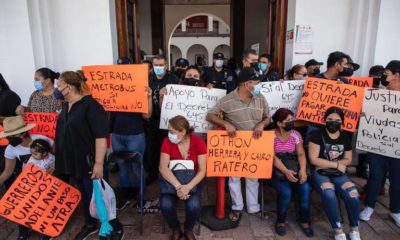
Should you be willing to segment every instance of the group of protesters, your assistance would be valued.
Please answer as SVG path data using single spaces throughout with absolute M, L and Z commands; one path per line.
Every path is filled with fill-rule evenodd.
M 27 106 L 22 106 L 20 97 L 10 89 L 5 79 L 0 74 L 0 122 L 3 128 L 0 138 L 7 139 L 0 148 L 0 157 L 2 161 L 2 172 L 0 176 L 0 184 L 8 189 L 27 164 L 32 163 L 47 172 L 68 183 L 74 183 L 82 194 L 82 205 L 85 224 L 74 239 L 82 240 L 98 231 L 98 221 L 90 215 L 89 208 L 93 190 L 92 179 L 107 178 L 109 171 L 107 156 L 109 150 L 115 152 L 135 152 L 142 156 L 146 174 L 142 176 L 141 163 L 117 159 L 111 171 L 118 171 L 119 186 L 113 186 L 129 191 L 142 185 L 147 187 L 160 179 L 173 187 L 175 194 L 167 193 L 166 189 L 160 190 L 159 207 L 164 218 L 173 231 L 169 239 L 178 240 L 184 237 L 189 240 L 196 239 L 193 229 L 201 214 L 201 190 L 206 174 L 206 162 L 207 148 L 204 135 L 196 134 L 186 118 L 178 115 L 168 120 L 168 130 L 159 129 L 162 105 L 168 83 L 227 90 L 227 94 L 208 112 L 206 119 L 216 127 L 226 129 L 228 136 L 234 138 L 238 130 L 252 131 L 253 138 L 258 139 L 266 129 L 274 131 L 274 146 L 273 177 L 266 182 L 277 191 L 277 218 L 274 229 L 278 235 L 283 236 L 287 233 L 286 216 L 293 195 L 298 193 L 298 224 L 307 237 L 314 237 L 310 212 L 312 188 L 320 194 L 323 208 L 337 240 L 348 239 L 341 223 L 337 194 L 341 196 L 345 204 L 350 226 L 349 239 L 354 240 L 360 239 L 359 220 L 368 221 L 373 213 L 375 204 L 388 175 L 390 183 L 389 192 L 391 217 L 400 228 L 400 174 L 400 160 L 369 152 L 358 155 L 357 175 L 367 178 L 368 182 L 361 195 L 347 173 L 347 168 L 353 164 L 352 134 L 343 130 L 344 110 L 335 106 L 325 110 L 323 124 L 310 124 L 304 127 L 297 124 L 294 111 L 284 108 L 278 109 L 272 116 L 266 99 L 261 93 L 261 82 L 301 80 L 311 77 L 335 81 L 347 84 L 349 79 L 360 67 L 349 55 L 338 51 L 329 54 L 324 73 L 319 68 L 325 63 L 312 59 L 303 64 L 296 64 L 280 79 L 269 54 L 258 55 L 254 49 L 244 51 L 241 63 L 227 65 L 225 56 L 219 52 L 214 54 L 211 67 L 202 68 L 189 64 L 188 60 L 180 58 L 170 72 L 165 56 L 156 55 L 149 64 L 149 86 L 146 90 L 149 105 L 147 113 L 107 112 L 92 96 L 82 71 L 67 71 L 60 74 L 48 68 L 40 68 L 34 74 L 33 84 L 36 89 L 30 97 Z M 400 61 L 394 59 L 385 66 L 371 66 L 369 75 L 374 78 L 372 87 L 400 91 Z M 35 125 L 25 123 L 23 117 L 24 112 L 54 112 L 58 114 L 55 139 L 28 133 Z M 228 183 L 232 204 L 228 219 L 233 222 L 239 221 L 245 208 L 240 177 L 229 177 Z M 246 212 L 252 215 L 261 215 L 259 196 L 259 179 L 245 178 Z M 180 182 L 169 165 L 172 160 L 191 160 L 196 176 L 186 183 Z M 117 209 L 122 210 L 131 204 L 134 198 L 137 202 L 145 197 L 145 191 L 139 191 L 133 198 L 117 195 Z M 122 239 L 124 235 L 123 227 L 116 217 L 110 221 L 113 230 L 111 235 L 100 239 Z M 186 215 L 183 231 L 177 216 L 176 206 L 179 200 L 185 202 Z M 20 224 L 17 240 L 27 240 L 32 230 Z M 131 64 L 130 58 L 119 58 L 117 64 Z M 360 200 L 365 200 L 365 208 L 360 212 Z M 52 239 L 43 234 L 40 239 Z

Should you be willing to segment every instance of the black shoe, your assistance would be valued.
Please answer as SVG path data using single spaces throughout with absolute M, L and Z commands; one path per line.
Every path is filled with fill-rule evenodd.
M 313 237 L 314 235 L 313 228 L 312 230 L 311 226 L 307 227 L 304 227 L 300 224 L 299 223 L 301 230 L 302 228 L 303 233 L 308 237 Z
M 118 201 L 116 204 L 116 209 L 118 210 L 122 210 L 124 209 L 132 203 L 131 201 Z
M 75 240 L 84 240 L 89 236 L 94 234 L 99 231 L 98 230 L 97 226 L 93 225 L 84 225 L 81 230 L 77 235 L 75 238 Z
M 101 237 L 98 239 L 103 240 L 123 240 L 124 238 L 124 233 L 122 229 L 118 231 L 112 231 L 112 233 L 111 234 L 106 236 L 107 237 Z
M 275 230 L 276 232 L 279 236 L 283 236 L 286 235 L 287 229 L 286 231 L 286 226 L 284 225 L 278 225 L 278 222 L 275 226 Z

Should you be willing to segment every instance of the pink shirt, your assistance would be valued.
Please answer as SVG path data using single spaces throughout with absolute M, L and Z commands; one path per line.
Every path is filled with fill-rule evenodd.
M 278 137 L 275 131 L 274 144 L 274 151 L 277 153 L 292 153 L 296 151 L 296 145 L 304 142 L 299 132 L 295 130 L 291 130 L 289 133 L 291 134 L 286 142 L 282 142 Z

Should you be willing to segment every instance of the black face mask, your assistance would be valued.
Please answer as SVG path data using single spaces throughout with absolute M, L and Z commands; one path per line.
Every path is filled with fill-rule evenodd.
M 185 78 L 185 81 L 187 85 L 194 86 L 198 86 L 199 82 L 200 81 L 194 78 Z
M 353 75 L 354 71 L 352 68 L 344 68 L 342 72 L 339 73 L 339 77 L 340 76 L 348 77 Z
M 21 139 L 23 138 L 11 136 L 6 138 L 8 139 L 10 145 L 14 147 L 15 147 L 21 144 L 23 140 Z
M 329 133 L 335 133 L 341 129 L 341 122 L 331 121 L 327 121 L 326 124 L 326 129 L 327 129 Z
M 294 126 L 294 122 L 292 121 L 287 123 L 286 122 L 284 129 L 285 131 L 289 132 L 289 131 L 293 130 Z
M 380 82 L 381 82 L 381 78 L 373 78 L 373 87 L 375 88 L 379 88 Z
M 381 78 L 380 79 L 380 83 L 384 86 L 386 87 L 390 84 L 389 83 L 387 80 L 387 75 L 383 74 Z
M 313 75 L 315 76 L 319 74 L 320 74 L 320 69 L 319 68 L 315 68 L 313 71 Z
M 259 71 L 258 62 L 252 62 L 251 64 L 250 62 L 250 67 L 256 70 L 257 71 Z

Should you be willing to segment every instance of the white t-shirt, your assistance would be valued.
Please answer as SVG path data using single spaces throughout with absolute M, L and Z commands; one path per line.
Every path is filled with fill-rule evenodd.
M 30 147 L 25 147 L 21 145 L 21 144 L 15 147 L 9 144 L 6 148 L 4 155 L 5 158 L 15 160 L 15 159 L 19 161 L 23 164 L 23 169 L 31 156 Z M 42 139 L 47 140 L 50 144 L 52 146 L 54 145 L 54 141 L 47 137 L 42 135 L 30 135 L 32 141 L 38 139 Z
M 53 154 L 49 153 L 47 157 L 47 158 L 40 160 L 33 159 L 32 155 L 26 164 L 27 165 L 30 163 L 34 164 L 37 167 L 45 171 L 47 171 L 51 169 L 54 169 L 55 165 L 55 158 Z M 25 165 L 24 168 L 26 167 Z

